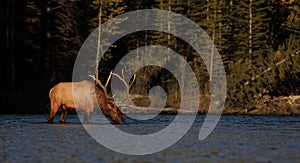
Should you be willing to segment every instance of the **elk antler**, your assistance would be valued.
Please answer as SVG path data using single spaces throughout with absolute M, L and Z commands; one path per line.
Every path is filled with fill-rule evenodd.
M 111 71 L 109 76 L 104 86 L 101 81 L 94 76 L 93 75 L 89 75 L 90 77 L 94 79 L 94 80 L 101 88 L 106 96 L 108 97 L 107 91 L 107 87 L 113 73 L 111 72 L 113 71 Z
M 122 77 L 119 75 L 115 73 L 112 73 L 112 75 L 114 75 L 120 79 L 126 87 L 126 90 L 129 91 L 129 90 L 132 86 L 136 78 L 136 74 L 133 75 L 133 79 L 131 83 L 129 84 L 128 85 L 126 81 L 125 80 L 124 71 L 122 68 Z

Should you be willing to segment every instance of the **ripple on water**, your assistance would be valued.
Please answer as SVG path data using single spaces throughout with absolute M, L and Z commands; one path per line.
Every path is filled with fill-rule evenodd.
M 208 138 L 202 141 L 197 140 L 205 116 L 198 116 L 194 124 L 187 134 L 175 144 L 166 150 L 154 154 L 143 156 L 132 156 L 116 153 L 98 144 L 84 129 L 76 115 L 69 115 L 67 124 L 47 124 L 47 115 L 0 115 L 0 160 L 11 162 L 63 162 L 67 160 L 71 162 L 84 162 L 88 161 L 93 162 L 99 161 L 104 162 L 152 162 L 156 161 L 167 162 L 264 162 L 300 162 L 300 124 L 299 117 L 293 116 L 222 116 L 216 128 Z M 163 115 L 152 120 L 146 121 L 135 121 L 131 119 L 124 119 L 128 124 L 116 126 L 121 130 L 137 134 L 155 132 L 167 126 L 174 119 L 174 115 Z M 103 120 L 99 120 L 96 124 L 91 125 L 101 126 L 106 125 Z

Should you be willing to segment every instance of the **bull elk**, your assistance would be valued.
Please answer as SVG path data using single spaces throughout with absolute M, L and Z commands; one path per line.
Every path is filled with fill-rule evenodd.
M 89 81 L 85 80 L 80 82 L 62 82 L 53 87 L 50 91 L 49 94 L 51 104 L 50 115 L 49 113 L 48 123 L 52 123 L 55 116 L 59 109 L 61 109 L 61 113 L 59 121 L 60 123 L 64 123 L 67 117 L 68 109 L 84 110 L 84 122 L 89 124 L 90 118 L 90 113 L 94 111 L 95 106 L 99 105 L 104 115 L 110 119 L 112 123 L 123 124 L 124 122 L 121 111 L 117 107 L 115 103 L 108 98 L 107 90 L 106 89 L 110 79 L 113 73 L 111 72 L 109 76 L 105 85 L 102 84 L 101 81 L 92 76 L 95 81 L 101 88 L 95 87 L 95 85 Z M 74 105 L 76 100 L 76 106 Z

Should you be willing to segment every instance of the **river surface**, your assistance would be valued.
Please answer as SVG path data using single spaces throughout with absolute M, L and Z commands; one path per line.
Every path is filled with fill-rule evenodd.
M 176 143 L 170 147 L 160 152 L 142 156 L 135 156 L 118 153 L 106 148 L 95 141 L 86 131 L 75 114 L 68 117 L 66 124 L 58 124 L 58 115 L 54 124 L 46 124 L 47 115 L 0 115 L 0 162 L 285 162 L 289 163 L 294 162 L 300 162 L 300 116 L 222 116 L 215 129 L 204 141 L 197 140 L 205 115 L 198 115 L 193 125 L 186 135 Z M 125 118 L 126 125 L 117 125 L 116 127 L 123 131 L 140 134 L 148 134 L 164 128 L 174 119 L 175 115 L 161 115 L 156 118 L 146 121 L 135 121 L 129 118 Z M 108 126 L 108 124 L 99 122 L 101 124 L 91 124 L 93 125 Z

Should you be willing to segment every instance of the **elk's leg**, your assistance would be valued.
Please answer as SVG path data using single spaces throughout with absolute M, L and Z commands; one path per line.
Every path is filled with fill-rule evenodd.
M 65 123 L 66 117 L 67 119 L 67 112 L 68 114 L 67 109 L 67 108 L 63 106 L 62 109 L 61 115 L 59 121 L 59 123 Z
M 60 107 L 58 104 L 52 101 L 51 102 L 51 107 L 49 116 L 48 121 L 48 123 L 53 123 L 53 119 L 54 119 L 56 114 Z
M 68 115 L 68 110 L 66 109 L 63 119 L 65 123 L 66 120 Z
M 84 123 L 90 123 L 90 113 L 86 111 L 84 113 Z

